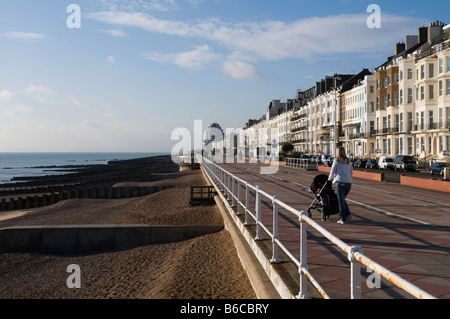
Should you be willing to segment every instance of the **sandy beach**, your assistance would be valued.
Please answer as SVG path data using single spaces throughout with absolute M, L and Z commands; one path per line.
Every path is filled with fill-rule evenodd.
M 227 230 L 216 233 L 198 237 L 189 240 L 167 244 L 142 246 L 133 249 L 76 256 L 63 256 L 15 253 L 0 254 L 0 298 L 7 299 L 252 299 L 257 297 L 240 262 L 233 242 Z M 29 210 L 25 212 L 17 212 L 17 217 L 1 219 L 12 212 L 0 212 L 0 224 L 0 228 L 24 225 L 120 224 L 173 225 L 223 225 L 223 220 L 217 206 L 189 206 L 190 185 L 207 185 L 199 170 L 188 171 L 165 173 L 165 178 L 157 181 L 149 182 L 122 182 L 119 186 L 148 185 L 169 185 L 173 187 L 156 193 L 140 197 L 122 199 L 75 199 L 65 200 L 53 205 Z M 81 272 L 81 288 L 68 289 L 66 282 L 68 276 L 67 267 L 72 264 L 79 265 Z

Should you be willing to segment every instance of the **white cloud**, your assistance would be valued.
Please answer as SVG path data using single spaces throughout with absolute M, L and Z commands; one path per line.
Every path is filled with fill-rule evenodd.
M 37 86 L 31 83 L 30 83 L 28 87 L 25 91 L 26 93 L 31 94 L 40 94 L 49 95 L 53 95 L 55 94 L 53 90 L 50 88 L 42 86 Z
M 14 99 L 16 95 L 11 91 L 5 89 L 0 91 L 0 101 L 10 101 Z
M 95 0 L 95 5 L 100 8 L 108 10 L 121 11 L 139 11 L 146 12 L 157 11 L 166 12 L 177 7 L 175 0 L 100 0 L 102 1 Z
M 381 29 L 371 29 L 366 26 L 367 14 L 345 14 L 323 17 L 316 17 L 298 20 L 288 23 L 281 21 L 265 21 L 254 23 L 228 23 L 215 18 L 197 21 L 192 23 L 159 19 L 151 15 L 139 12 L 128 12 L 112 11 L 93 13 L 89 14 L 89 18 L 113 25 L 128 27 L 134 27 L 160 34 L 199 38 L 216 42 L 226 49 L 251 59 L 278 60 L 288 58 L 308 59 L 312 57 L 323 56 L 332 56 L 342 53 L 368 53 L 385 51 L 407 35 L 417 33 L 417 28 L 426 22 L 420 19 L 400 16 L 384 13 Z
M 224 63 L 223 63 L 222 67 L 224 72 L 233 78 L 239 79 L 252 78 L 259 78 L 261 79 L 265 77 L 252 65 L 239 61 L 228 61 Z
M 47 36 L 46 35 L 41 33 L 23 32 L 6 32 L 2 34 L 2 36 L 13 40 L 22 41 L 34 41 L 32 42 L 38 41 L 43 39 Z
M 31 113 L 34 109 L 33 107 L 27 106 L 23 104 L 18 104 L 6 110 L 5 111 L 4 113 L 9 116 L 21 116 L 28 113 Z
M 220 55 L 213 52 L 208 45 L 200 45 L 194 50 L 185 52 L 169 54 L 162 54 L 158 52 L 145 52 L 141 54 L 147 59 L 157 62 L 175 64 L 183 68 L 187 68 L 193 70 L 198 70 L 203 68 L 205 64 L 209 63 L 214 60 L 218 58 Z
M 103 30 L 103 32 L 104 32 L 111 36 L 118 37 L 125 37 L 128 35 L 125 32 L 119 29 L 111 29 L 107 30 Z
M 85 129 L 89 129 L 102 130 L 103 128 L 104 127 L 100 124 L 96 122 L 90 120 L 86 120 L 82 122 L 81 122 L 79 126 L 80 128 Z
M 107 56 L 106 60 L 110 63 L 115 63 L 115 58 L 112 56 Z

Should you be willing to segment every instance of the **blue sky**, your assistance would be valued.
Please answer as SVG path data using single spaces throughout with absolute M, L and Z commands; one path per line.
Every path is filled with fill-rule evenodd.
M 394 51 L 394 45 L 408 35 L 415 35 L 419 27 L 437 20 L 449 23 L 450 4 L 444 1 L 369 1 L 347 0 L 302 1 L 210 0 L 70 0 L 2 0 L 0 6 L 0 151 L 78 151 L 169 152 L 177 142 L 170 139 L 175 128 L 184 127 L 193 132 L 195 120 L 203 120 L 203 129 L 216 120 L 225 128 L 240 128 L 250 118 L 260 118 L 272 99 L 293 99 L 297 90 L 309 88 L 326 75 L 336 73 L 356 73 L 365 68 L 371 69 L 383 63 Z M 78 4 L 81 10 L 81 28 L 68 28 L 66 22 L 70 14 L 66 10 L 70 4 Z M 370 14 L 366 8 L 373 3 L 381 8 L 381 28 L 368 28 L 366 21 Z

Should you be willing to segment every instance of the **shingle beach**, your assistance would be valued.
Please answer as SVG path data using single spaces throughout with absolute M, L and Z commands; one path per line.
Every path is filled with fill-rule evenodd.
M 188 240 L 166 244 L 150 245 L 119 251 L 110 251 L 75 256 L 47 255 L 31 253 L 12 253 L 0 254 L 0 298 L 5 299 L 180 299 L 252 299 L 257 297 L 240 262 L 233 241 L 226 229 L 216 233 L 202 236 Z M 189 206 L 190 185 L 207 185 L 200 170 L 189 170 L 181 172 L 164 173 L 165 178 L 157 181 L 141 182 L 121 182 L 116 185 L 125 186 L 169 185 L 174 187 L 145 196 L 121 199 L 92 199 L 84 198 L 65 200 L 49 206 L 31 209 L 23 216 L 1 220 L 5 216 L 16 212 L 0 212 L 0 227 L 31 225 L 115 224 L 176 225 L 223 225 L 223 220 L 217 206 Z M 81 288 L 68 288 L 66 281 L 70 274 L 66 268 L 72 264 L 79 265 L 81 273 Z

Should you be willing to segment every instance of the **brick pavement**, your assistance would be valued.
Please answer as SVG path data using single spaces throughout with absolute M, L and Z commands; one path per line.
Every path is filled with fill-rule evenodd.
M 326 222 L 321 221 L 319 212 L 312 210 L 313 219 L 334 235 L 349 245 L 362 247 L 366 256 L 439 299 L 450 299 L 450 196 L 446 193 L 414 188 L 392 183 L 368 181 L 354 178 L 351 192 L 347 198 L 353 217 L 351 224 L 337 225 L 338 215 L 333 215 Z M 321 173 L 283 167 L 274 175 L 260 175 L 260 164 L 221 164 L 225 168 L 253 185 L 258 185 L 267 193 L 278 196 L 281 200 L 298 210 L 307 210 L 313 199 L 313 195 L 308 189 L 314 177 Z M 332 298 L 350 298 L 350 266 L 346 255 L 311 227 L 308 227 L 308 269 Z M 385 279 L 381 279 L 381 287 L 368 287 L 371 282 L 377 284 L 376 278 L 362 266 L 363 282 L 362 288 L 363 298 L 385 299 L 412 298 L 409 294 L 396 287 Z M 299 258 L 299 229 L 297 216 L 280 208 L 279 236 L 291 252 Z M 263 199 L 263 220 L 271 231 L 272 227 L 271 204 Z M 254 207 L 254 199 L 250 205 Z

